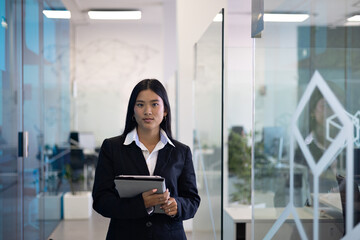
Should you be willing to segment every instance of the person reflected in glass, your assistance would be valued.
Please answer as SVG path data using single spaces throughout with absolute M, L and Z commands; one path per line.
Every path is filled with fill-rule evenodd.
M 319 160 L 324 152 L 331 143 L 326 137 L 326 119 L 333 114 L 332 110 L 326 102 L 319 90 L 315 90 L 312 97 L 310 101 L 310 124 L 309 128 L 311 133 L 305 138 L 305 142 L 308 146 L 316 162 Z
M 334 114 L 331 108 L 326 101 L 321 92 L 316 88 L 310 99 L 310 108 L 309 133 L 305 138 L 305 143 L 311 154 L 316 165 L 318 163 L 323 155 L 330 145 L 331 141 L 327 137 L 326 131 L 330 131 L 330 137 L 335 138 L 337 133 L 336 133 L 335 129 L 327 129 L 326 122 L 327 118 L 328 118 Z M 336 175 L 338 170 L 336 166 L 339 159 L 335 159 L 330 164 L 321 174 L 319 180 L 319 193 L 338 192 L 338 184 L 336 180 Z M 299 148 L 296 153 L 295 161 L 306 166 L 309 166 Z M 314 180 L 312 172 L 309 167 L 309 180 L 308 184 L 310 189 L 310 193 L 313 193 Z M 306 203 L 306 205 L 312 205 L 312 197 L 308 196 Z
M 124 132 L 119 136 L 105 139 L 100 150 L 93 188 L 93 209 L 105 217 L 111 218 L 106 239 L 153 239 L 160 240 L 164 239 L 181 240 L 186 239 L 183 223 L 184 220 L 194 217 L 200 203 L 196 182 L 196 178 L 190 148 L 172 138 L 171 129 L 171 111 L 166 91 L 162 84 L 156 79 L 146 79 L 139 82 L 134 88 L 131 94 L 128 105 Z M 167 189 L 164 193 L 160 194 L 155 193 L 156 189 L 151 189 L 131 198 L 124 198 L 119 195 L 115 187 L 114 178 L 119 175 L 156 175 L 164 177 Z M 155 205 L 160 205 L 165 213 L 154 213 Z
M 312 100 L 315 104 L 311 109 L 311 119 L 310 124 L 311 134 L 305 139 L 305 143 L 308 144 L 310 151 L 313 156 L 315 161 L 318 162 L 331 143 L 328 138 L 330 137 L 334 139 L 339 131 L 333 131 L 337 129 L 330 126 L 326 126 L 326 119 L 334 114 L 319 91 L 318 89 L 313 95 Z M 336 168 L 337 162 L 342 158 L 344 162 L 346 158 L 346 152 L 342 151 L 324 172 L 321 174 L 319 184 L 319 193 L 332 193 L 339 194 L 342 208 L 344 225 L 344 236 L 346 232 L 346 178 L 342 176 L 345 175 L 345 169 L 340 169 Z M 353 219 L 354 225 L 360 222 L 360 197 L 358 185 L 354 181 L 353 192 L 353 210 L 354 208 Z

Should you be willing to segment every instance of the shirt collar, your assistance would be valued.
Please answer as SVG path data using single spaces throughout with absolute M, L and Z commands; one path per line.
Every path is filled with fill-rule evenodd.
M 164 144 L 165 146 L 167 142 L 168 143 L 174 147 L 176 146 L 172 143 L 172 142 L 168 137 L 166 133 L 163 129 L 160 129 L 160 142 L 161 140 Z
M 316 137 L 316 134 L 312 131 L 305 139 L 305 143 L 308 145 L 312 143 L 313 143 L 319 148 L 322 150 L 326 150 L 327 149 L 323 146 L 324 145 L 320 143 Z
M 135 127 L 132 131 L 127 134 L 125 140 L 123 144 L 126 145 L 130 145 L 134 140 L 136 144 L 138 146 L 140 146 L 140 143 L 136 128 Z M 163 129 L 160 129 L 160 141 L 165 145 L 168 143 L 174 147 L 176 146 L 172 143 L 172 142 L 168 137 L 166 133 Z

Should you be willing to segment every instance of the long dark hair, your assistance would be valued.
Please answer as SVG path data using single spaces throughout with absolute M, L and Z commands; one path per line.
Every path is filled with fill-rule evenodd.
M 138 95 L 141 91 L 150 89 L 159 96 L 160 96 L 163 101 L 165 110 L 168 113 L 161 123 L 160 126 L 166 133 L 168 137 L 172 139 L 171 126 L 171 111 L 167 93 L 164 87 L 161 82 L 156 79 L 144 79 L 137 84 L 134 88 L 130 96 L 127 111 L 125 127 L 124 131 L 122 135 L 125 136 L 130 132 L 137 126 L 137 122 L 133 119 L 134 113 L 134 108 L 136 101 Z
M 315 88 L 310 98 L 309 103 L 310 118 L 309 125 L 309 130 L 310 132 L 316 130 L 316 129 L 318 126 L 317 119 L 316 121 L 315 114 L 317 105 L 320 100 L 324 98 L 322 94 L 318 88 Z

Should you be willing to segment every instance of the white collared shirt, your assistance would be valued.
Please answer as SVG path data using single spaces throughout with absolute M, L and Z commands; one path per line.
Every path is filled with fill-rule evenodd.
M 308 145 L 312 143 L 312 142 L 320 149 L 324 151 L 327 149 L 317 140 L 315 133 L 314 135 L 314 132 L 310 132 L 310 133 L 305 139 L 305 144 Z
M 168 143 L 175 147 L 175 146 L 168 137 L 166 133 L 163 129 L 160 129 L 160 140 L 157 144 L 152 152 L 150 153 L 143 143 L 140 142 L 139 139 L 136 128 L 135 127 L 132 131 L 127 134 L 124 143 L 124 145 L 130 145 L 134 140 L 136 144 L 140 149 L 141 149 L 145 159 L 150 175 L 153 175 L 156 164 L 159 151 L 160 150 L 165 147 L 166 144 Z

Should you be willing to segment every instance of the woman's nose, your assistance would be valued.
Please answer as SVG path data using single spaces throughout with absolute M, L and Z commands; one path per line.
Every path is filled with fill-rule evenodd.
M 151 111 L 151 107 L 149 106 L 145 108 L 145 115 L 151 115 L 152 114 Z

